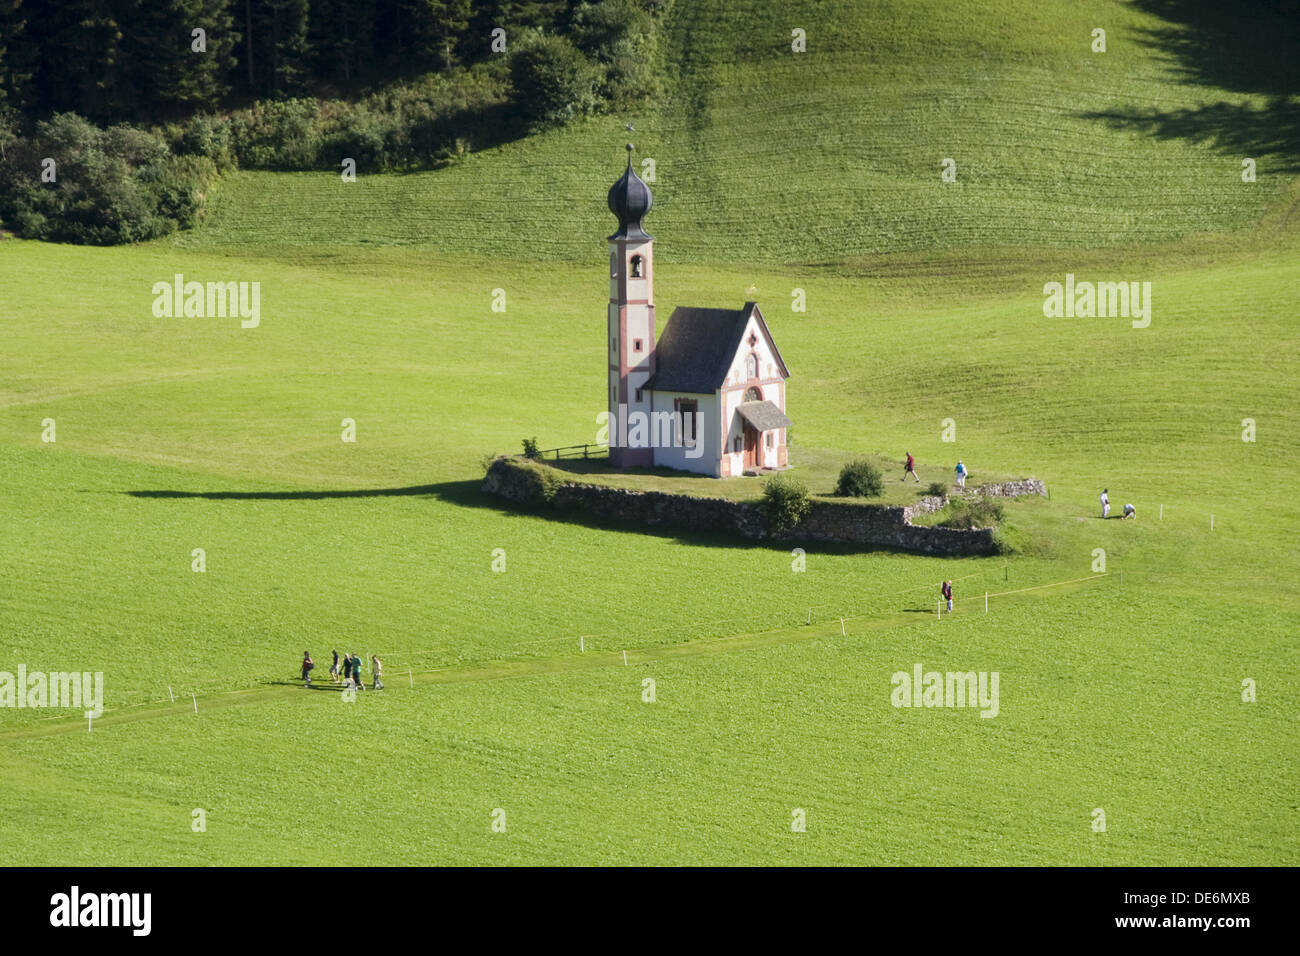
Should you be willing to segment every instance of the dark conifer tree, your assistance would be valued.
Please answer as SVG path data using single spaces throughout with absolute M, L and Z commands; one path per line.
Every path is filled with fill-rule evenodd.
M 215 108 L 229 90 L 229 79 L 236 65 L 235 54 L 239 37 L 235 31 L 228 0 L 147 0 L 124 25 L 122 46 L 126 57 L 126 70 L 142 110 L 168 112 L 187 107 Z M 194 30 L 203 30 L 202 38 L 195 37 Z

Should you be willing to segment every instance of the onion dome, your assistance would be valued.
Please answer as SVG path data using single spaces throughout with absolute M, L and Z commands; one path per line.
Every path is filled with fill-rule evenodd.
M 651 191 L 645 182 L 640 179 L 632 169 L 631 156 L 633 145 L 629 143 L 626 147 L 628 151 L 628 166 L 621 178 L 611 187 L 608 196 L 608 204 L 611 211 L 619 220 L 619 229 L 608 239 L 645 240 L 652 238 L 644 230 L 641 223 L 642 217 L 649 212 L 652 205 Z

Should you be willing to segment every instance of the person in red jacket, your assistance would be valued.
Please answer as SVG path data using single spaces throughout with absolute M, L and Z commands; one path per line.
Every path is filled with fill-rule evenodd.
M 953 608 L 953 592 L 951 580 L 946 580 L 942 585 L 941 592 L 947 603 L 947 609 L 950 614 Z
M 914 466 L 914 459 L 910 452 L 906 454 L 905 473 L 901 480 L 905 482 L 908 474 L 912 475 L 917 483 L 920 483 L 919 476 L 916 474 Z

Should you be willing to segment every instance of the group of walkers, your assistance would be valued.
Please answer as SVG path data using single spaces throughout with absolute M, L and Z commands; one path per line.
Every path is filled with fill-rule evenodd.
M 964 490 L 966 479 L 969 474 L 963 462 L 958 460 L 955 470 L 955 485 L 958 490 Z M 912 476 L 916 483 L 920 483 L 920 479 L 915 469 L 915 460 L 909 451 L 906 455 L 904 475 L 901 480 L 905 482 L 908 476 Z M 1103 519 L 1110 517 L 1110 505 L 1108 489 L 1104 489 L 1100 497 Z M 1126 503 L 1123 509 L 1122 518 L 1136 520 L 1136 507 L 1131 503 Z
M 360 655 L 345 652 L 341 660 L 338 650 L 333 650 L 333 662 L 330 668 L 330 676 L 333 683 L 342 683 L 345 688 L 365 689 L 362 673 L 364 662 Z M 382 678 L 383 662 L 375 655 L 371 655 L 371 668 L 373 679 L 372 689 L 377 690 L 384 689 Z M 310 672 L 316 666 L 309 653 L 305 651 L 302 663 L 302 676 L 305 686 L 311 686 Z
M 963 462 L 959 460 L 955 468 L 955 485 L 958 490 L 964 490 L 968 472 Z M 904 482 L 909 475 L 913 477 L 917 484 L 921 482 L 916 472 L 914 458 L 909 451 L 906 455 L 904 476 L 900 479 Z

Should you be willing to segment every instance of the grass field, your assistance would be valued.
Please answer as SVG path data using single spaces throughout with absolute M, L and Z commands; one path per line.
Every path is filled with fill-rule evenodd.
M 959 455 L 977 476 L 1040 476 L 1052 497 L 1008 505 L 1011 557 L 953 559 L 808 547 L 806 572 L 793 573 L 790 551 L 697 534 L 633 531 L 512 511 L 478 493 L 484 455 L 594 441 L 603 398 L 605 190 L 618 171 L 622 117 L 512 143 L 441 172 L 360 180 L 350 193 L 329 175 L 239 174 L 219 186 L 207 225 L 172 241 L 112 250 L 0 242 L 0 669 L 104 671 L 107 702 L 91 733 L 78 713 L 0 708 L 0 864 L 492 863 L 1298 864 L 1297 506 L 1299 242 L 1293 144 L 1210 105 L 1291 115 L 1271 73 L 1243 76 L 1208 61 L 1192 76 L 1183 55 L 1206 28 L 1198 3 L 1167 19 L 1138 5 L 1004 3 L 971 10 L 935 4 L 819 4 L 790 15 L 774 4 L 678 3 L 665 46 L 672 96 L 636 122 L 638 147 L 661 160 L 649 228 L 657 237 L 656 299 L 663 317 L 676 305 L 739 305 L 751 284 L 791 370 L 792 447 L 919 459 L 923 481 L 948 480 Z M 262 321 L 153 318 L 151 285 L 180 272 L 188 279 L 260 281 Z M 1044 318 L 1042 285 L 1065 276 L 1153 282 L 1153 320 Z M 891 674 L 924 668 L 1001 673 L 1000 714 L 890 706 Z M 294 680 L 302 650 L 311 649 L 322 686 L 331 647 L 384 657 L 388 690 L 350 702 Z M 1186 134 L 1088 115 L 1141 107 L 1184 117 Z M 1137 503 L 1138 522 L 1100 521 L 1096 495 L 1108 485 L 1114 504 Z M 955 580 L 957 612 L 935 617 L 942 579 Z M 806 61 L 787 54 L 790 27 L 808 30 Z M 938 160 L 956 155 L 960 182 L 940 187 Z M 1241 155 L 1259 157 L 1259 183 L 1240 182 Z M 1088 53 L 1088 31 L 1106 26 L 1110 52 Z M 808 312 L 790 311 L 794 287 L 807 290 Z M 207 833 L 191 832 L 192 809 L 207 810 Z M 791 832 L 792 809 L 807 810 L 807 833 Z M 507 290 L 507 312 L 490 310 L 493 288 Z M 342 419 L 356 420 L 356 443 L 340 441 Z
M 639 490 L 738 500 L 755 500 L 761 498 L 766 477 L 761 475 L 741 476 L 725 481 L 666 468 L 613 469 L 605 457 L 567 457 L 556 460 L 545 456 L 541 461 L 562 479 L 592 484 L 600 484 Z M 800 446 L 794 460 L 785 471 L 802 482 L 812 497 L 834 499 L 840 472 L 844 465 L 856 459 L 867 459 L 880 470 L 883 480 L 882 494 L 861 500 L 873 505 L 915 505 L 936 481 L 954 492 L 952 476 L 945 464 L 917 465 L 918 481 L 912 478 L 902 482 L 903 463 L 894 456 L 834 452 Z M 969 482 L 968 491 L 981 484 L 1008 480 L 1010 476 L 985 473 Z
M 798 4 L 756 0 L 694 0 L 675 4 L 663 45 L 670 101 L 631 117 L 606 117 L 476 155 L 449 171 L 341 182 L 335 173 L 241 173 L 216 191 L 210 227 L 183 238 L 184 247 L 303 255 L 334 245 L 432 245 L 441 253 L 512 260 L 525 238 L 529 256 L 580 260 L 593 255 L 613 164 L 622 163 L 625 138 L 655 162 L 653 228 L 660 262 L 832 263 L 935 248 L 976 251 L 992 246 L 1095 248 L 1171 241 L 1192 234 L 1247 229 L 1258 222 L 1295 166 L 1299 126 L 1295 98 L 1276 96 L 1297 41 L 1294 18 L 1204 17 L 1213 4 L 994 0 L 970 9 L 935 0 L 885 4 L 845 0 Z M 1241 160 L 1255 158 L 1260 176 L 1251 189 L 1241 188 Z M 1107 53 L 1092 54 L 1090 30 L 1107 29 Z M 806 30 L 808 53 L 791 53 L 791 29 Z M 939 181 L 944 158 L 957 162 L 957 182 Z M 1148 5 L 1183 13 L 1168 20 L 1142 9 Z

